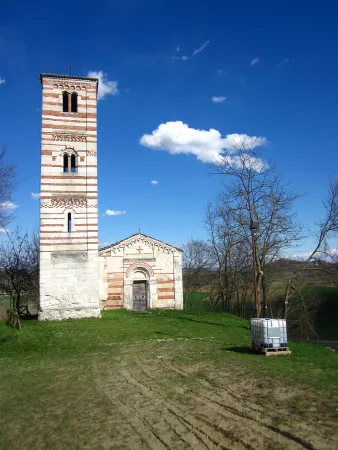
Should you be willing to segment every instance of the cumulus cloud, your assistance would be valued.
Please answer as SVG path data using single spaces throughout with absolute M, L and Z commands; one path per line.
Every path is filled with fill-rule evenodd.
M 4 234 L 8 232 L 9 230 L 5 228 L 0 228 L 0 234 Z
M 172 55 L 172 59 L 177 59 L 185 61 L 190 59 L 195 56 L 199 53 L 201 52 L 209 45 L 210 41 L 206 41 L 198 48 L 194 50 L 193 51 L 190 55 Z M 180 46 L 177 46 L 176 48 L 176 52 L 179 53 L 181 51 Z
M 221 103 L 225 101 L 226 99 L 226 97 L 224 96 L 213 96 L 212 98 L 212 102 L 217 103 Z
M 254 58 L 250 61 L 250 65 L 253 66 L 259 63 L 259 59 L 260 58 L 256 57 Z
M 155 180 L 152 180 L 150 183 L 154 185 L 160 184 L 159 183 L 159 181 Z
M 40 197 L 40 193 L 31 193 L 31 197 L 34 199 L 39 199 Z
M 0 85 L 5 84 L 5 82 L 6 82 L 4 78 L 0 77 Z
M 197 159 L 205 163 L 223 163 L 226 156 L 234 164 L 239 162 L 232 154 L 239 150 L 248 151 L 256 147 L 267 144 L 268 140 L 264 137 L 249 136 L 245 134 L 229 134 L 223 138 L 218 130 L 212 129 L 208 130 L 203 130 L 191 128 L 186 124 L 181 121 L 162 123 L 150 134 L 144 134 L 140 140 L 140 144 L 155 150 L 163 150 L 167 151 L 171 154 L 190 154 L 195 155 Z
M 18 208 L 18 205 L 15 204 L 9 201 L 7 202 L 0 203 L 0 209 L 14 209 Z
M 106 216 L 117 216 L 126 214 L 126 211 L 112 210 L 107 209 L 105 213 Z
M 97 78 L 98 78 L 99 81 L 98 86 L 98 100 L 104 99 L 107 95 L 112 95 L 114 96 L 119 94 L 118 83 L 117 81 L 109 81 L 107 77 L 107 74 L 102 71 L 89 71 L 88 73 L 88 77 Z

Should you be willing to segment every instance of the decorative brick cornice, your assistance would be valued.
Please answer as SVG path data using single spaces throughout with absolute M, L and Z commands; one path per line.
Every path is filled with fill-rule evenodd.
M 181 249 L 177 248 L 148 236 L 141 233 L 137 233 L 131 236 L 130 237 L 111 245 L 100 249 L 100 255 L 102 255 L 109 251 L 115 254 L 126 247 L 127 248 L 134 244 L 141 244 L 147 245 L 153 249 L 157 248 L 164 252 L 162 253 L 173 254 L 177 250 L 183 252 Z
M 50 201 L 51 202 L 46 202 L 41 204 L 42 207 L 52 208 L 85 207 L 87 206 L 87 198 L 83 196 L 61 196 L 57 197 L 53 197 Z
M 87 141 L 87 137 L 86 135 L 78 134 L 54 133 L 53 136 L 53 140 L 57 141 L 61 141 L 80 142 L 85 142 Z

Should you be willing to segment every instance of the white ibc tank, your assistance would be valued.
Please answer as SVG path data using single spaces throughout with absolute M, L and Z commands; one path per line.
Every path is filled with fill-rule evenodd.
M 253 348 L 259 349 L 266 348 L 287 348 L 287 333 L 286 320 L 278 319 L 257 318 L 255 319 L 251 319 L 251 328 L 252 344 Z

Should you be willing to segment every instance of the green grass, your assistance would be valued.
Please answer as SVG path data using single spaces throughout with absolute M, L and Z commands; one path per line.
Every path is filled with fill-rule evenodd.
M 185 311 L 194 312 L 206 311 L 210 310 L 209 302 L 205 299 L 211 294 L 208 292 L 185 292 L 184 295 L 184 305 Z
M 22 321 L 22 331 L 14 330 L 2 323 L 0 325 L 0 354 L 3 362 L 1 371 L 6 366 L 9 371 L 14 368 L 39 362 L 56 361 L 61 364 L 69 358 L 90 358 L 93 354 L 103 356 L 111 352 L 114 345 L 129 345 L 149 340 L 187 338 L 203 338 L 212 343 L 214 352 L 205 357 L 209 360 L 219 359 L 235 360 L 244 364 L 247 370 L 258 371 L 265 375 L 281 377 L 288 376 L 317 388 L 338 392 L 336 376 L 338 372 L 338 355 L 327 349 L 316 345 L 292 343 L 290 345 L 293 352 L 292 357 L 266 358 L 251 353 L 249 348 L 251 340 L 248 321 L 231 315 L 212 313 L 191 313 L 176 311 L 151 311 L 147 313 L 136 313 L 123 310 L 112 312 L 104 312 L 101 320 L 89 319 L 52 322 Z M 198 355 L 191 354 L 191 360 L 198 359 Z
M 121 311 L 104 312 L 102 319 L 88 319 L 53 322 L 22 321 L 22 330 L 14 330 L 0 322 L 0 448 L 111 448 L 112 443 L 118 448 L 129 448 L 125 441 L 116 444 L 119 431 L 125 424 L 116 412 L 116 403 L 124 411 L 131 395 L 138 401 L 142 391 L 150 395 L 152 391 L 140 384 L 140 389 L 123 378 L 126 371 L 141 382 L 148 370 L 153 378 L 153 388 L 168 391 L 169 401 L 175 400 L 178 406 L 187 404 L 186 396 L 181 401 L 174 390 L 178 383 L 189 384 L 189 389 L 194 389 L 201 379 L 227 380 L 233 387 L 241 381 L 245 386 L 258 385 L 269 386 L 279 384 L 294 392 L 317 392 L 313 398 L 327 398 L 338 395 L 337 375 L 338 371 L 338 353 L 316 345 L 291 343 L 292 356 L 266 357 L 251 352 L 249 324 L 246 320 L 226 314 L 208 313 L 190 313 L 178 311 L 150 311 L 146 313 Z M 162 366 L 161 362 L 185 371 L 187 378 Z M 141 399 L 137 407 L 146 408 L 145 400 Z M 132 409 L 126 415 L 133 417 Z M 140 448 L 134 443 L 131 448 Z M 147 413 L 152 409 L 151 403 Z

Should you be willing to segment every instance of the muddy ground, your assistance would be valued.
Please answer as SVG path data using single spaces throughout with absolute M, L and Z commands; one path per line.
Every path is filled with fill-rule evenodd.
M 268 378 L 260 379 L 246 372 L 242 363 L 232 363 L 230 367 L 220 362 L 198 362 L 190 365 L 184 358 L 179 362 L 173 352 L 186 352 L 185 343 L 151 343 L 144 345 L 124 348 L 119 358 L 119 364 L 93 364 L 92 369 L 98 392 L 105 397 L 114 413 L 108 419 L 112 435 L 101 444 L 104 448 L 157 449 L 291 449 L 338 449 L 337 429 L 338 421 L 332 401 L 294 383 Z M 190 350 L 201 353 L 201 344 L 196 342 Z M 208 350 L 213 351 L 210 342 Z

